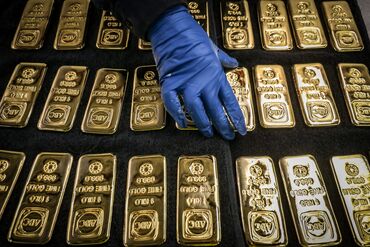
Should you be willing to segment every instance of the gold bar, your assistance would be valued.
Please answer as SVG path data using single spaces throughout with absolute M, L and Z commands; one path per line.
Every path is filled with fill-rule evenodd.
M 64 0 L 63 5 L 60 16 L 59 21 L 57 32 L 54 43 L 54 49 L 59 50 L 71 50 L 82 49 L 84 46 L 84 40 L 86 25 L 87 16 L 90 0 Z
M 220 206 L 219 197 L 219 189 L 216 157 L 209 155 L 202 156 L 180 156 L 178 163 L 177 188 L 177 229 L 177 242 L 182 245 L 201 246 L 211 246 L 219 244 L 221 240 Z
M 312 49 L 323 48 L 327 47 L 327 40 L 325 36 L 316 5 L 314 0 L 304 0 L 306 1 L 298 0 L 289 0 L 288 3 L 290 15 L 290 19 L 292 23 L 293 28 L 293 32 L 298 48 L 303 49 Z
M 176 125 L 175 123 L 177 129 L 182 130 L 198 130 L 195 124 L 187 110 L 185 108 L 184 102 L 182 97 L 183 96 L 179 95 L 180 102 L 182 107 L 182 109 L 185 115 L 185 119 L 187 124 L 187 127 L 185 128 L 180 127 L 176 121 Z
M 4 211 L 11 194 L 17 181 L 19 175 L 24 163 L 25 159 L 25 154 L 22 152 L 17 152 L 4 150 L 0 150 L 0 220 Z
M 158 155 L 147 155 L 145 156 L 135 156 L 130 159 L 128 168 L 125 211 L 124 242 L 124 246 L 146 246 L 161 245 L 166 241 L 167 215 L 167 187 L 166 160 L 164 156 Z
M 336 218 L 332 208 L 327 190 L 317 163 L 314 157 L 310 155 L 304 155 L 300 156 L 290 156 L 284 157 L 279 160 L 280 171 L 282 176 L 286 194 L 288 198 L 290 209 L 300 245 L 305 246 L 328 246 L 340 244 L 342 239 Z
M 260 245 L 287 246 L 288 240 L 284 216 L 278 184 L 277 178 L 272 158 L 265 156 L 259 157 L 239 157 L 236 161 L 236 172 L 239 195 L 239 199 L 243 225 L 244 232 L 248 245 L 255 246 Z
M 122 23 L 117 19 L 113 15 L 111 12 L 103 10 L 102 16 L 101 18 L 99 30 L 96 43 L 96 47 L 100 49 L 126 49 L 128 45 L 128 41 L 130 32 L 129 29 L 123 27 Z
M 163 103 L 161 97 L 158 72 L 155 65 L 151 65 L 147 66 L 140 66 L 135 69 L 135 74 L 132 98 L 130 128 L 134 131 L 144 131 L 164 129 L 166 122 L 166 114 Z
M 201 25 L 205 32 L 209 35 L 209 20 L 208 15 L 209 17 L 208 8 L 208 1 L 206 0 L 195 0 L 188 2 L 188 4 L 187 4 L 189 12 L 197 22 Z
M 254 49 L 254 39 L 249 7 L 247 0 L 238 0 L 234 1 L 221 2 L 221 21 L 223 41 L 223 46 L 227 49 L 235 50 L 248 49 Z
M 289 50 L 293 49 L 293 44 L 291 32 L 290 30 L 288 17 L 284 1 L 278 0 L 260 0 L 259 5 L 258 13 L 259 19 L 261 40 L 262 42 L 262 47 L 266 50 Z
M 51 239 L 65 191 L 72 163 L 73 159 L 72 155 L 65 153 L 48 153 L 44 152 L 39 154 L 36 158 L 28 177 L 10 229 L 8 235 L 8 241 L 13 243 L 36 244 L 46 244 Z
M 68 244 L 73 245 L 102 244 L 109 240 L 110 234 L 113 206 L 115 190 L 116 170 L 116 156 L 109 153 L 103 154 L 94 154 L 84 155 L 80 157 L 78 164 L 71 204 L 68 223 L 67 240 Z
M 364 45 L 360 34 L 353 16 L 350 7 L 346 1 L 324 1 L 322 4 L 324 12 L 325 21 L 329 30 L 330 38 L 332 45 L 336 51 L 341 52 L 347 52 L 360 51 L 364 49 Z
M 39 49 L 43 46 L 44 38 L 45 33 L 47 28 L 53 5 L 54 0 L 28 0 L 25 7 L 20 21 L 16 32 L 13 39 L 11 46 L 12 49 Z
M 349 114 L 353 125 L 360 126 L 370 126 L 370 94 L 369 90 L 370 86 L 370 76 L 368 68 L 364 64 L 352 63 L 338 63 L 338 69 L 341 86 Z
M 152 48 L 151 43 L 148 41 L 146 41 L 140 38 L 138 41 L 138 48 L 141 50 L 151 50 Z
M 326 75 L 323 65 L 319 63 L 314 63 L 310 64 L 295 64 L 293 67 L 293 72 L 294 82 L 304 120 L 307 126 L 311 127 L 332 126 L 338 125 L 340 123 L 340 119 L 339 115 L 330 86 L 329 81 Z
M 121 115 L 122 105 L 127 85 L 128 71 L 121 69 L 110 69 L 104 68 L 98 70 L 95 79 L 94 85 L 90 95 L 89 101 L 86 109 L 81 127 L 81 130 L 86 133 L 103 134 L 112 134 L 116 132 Z
M 21 128 L 27 125 L 30 117 L 37 97 L 41 88 L 47 69 L 47 65 L 43 63 L 19 63 L 14 70 L 3 95 L 0 102 L 0 126 L 9 127 L 17 127 Z
M 258 113 L 261 126 L 265 128 L 291 128 L 295 126 L 295 119 L 289 94 L 288 85 L 283 67 L 279 65 L 258 65 L 254 67 L 254 78 L 256 98 L 257 98 Z
M 81 99 L 88 73 L 87 67 L 83 66 L 61 66 L 58 71 L 55 77 L 46 102 L 41 116 L 38 123 L 38 128 L 41 130 L 47 130 L 68 132 L 72 128 L 77 110 L 80 104 Z

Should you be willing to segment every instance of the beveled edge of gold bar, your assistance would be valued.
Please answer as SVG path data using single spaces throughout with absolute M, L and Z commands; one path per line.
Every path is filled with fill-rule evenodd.
M 146 46 L 142 43 L 145 42 L 145 41 L 140 38 L 138 40 L 138 48 L 139 50 L 148 51 L 152 50 L 152 48 L 148 46 Z

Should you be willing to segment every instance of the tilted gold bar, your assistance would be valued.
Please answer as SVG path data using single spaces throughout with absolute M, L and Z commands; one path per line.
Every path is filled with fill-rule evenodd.
M 83 245 L 102 244 L 109 240 L 110 234 L 113 206 L 115 190 L 116 170 L 116 156 L 109 153 L 103 154 L 90 154 L 81 156 L 78 163 L 69 215 L 67 235 L 67 243 L 71 245 Z
M 19 63 L 14 70 L 3 95 L 0 102 L 0 126 L 11 127 L 17 127 L 21 128 L 27 125 L 30 117 L 37 97 L 41 88 L 47 69 L 47 65 L 43 63 Z
M 84 46 L 84 40 L 86 25 L 87 15 L 89 7 L 90 0 L 64 0 L 60 16 L 58 27 L 54 43 L 54 49 L 59 50 L 69 50 L 82 49 Z
M 259 119 L 261 126 L 265 128 L 291 128 L 295 126 L 295 119 L 289 94 L 287 81 L 283 67 L 279 65 L 258 65 L 254 67 L 254 79 L 256 96 Z
M 221 14 L 221 21 L 223 41 L 223 46 L 227 49 L 235 50 L 248 49 L 254 49 L 254 39 L 252 25 L 249 8 L 248 2 L 245 0 L 239 0 L 235 1 L 220 2 Z
M 43 46 L 44 38 L 45 33 L 47 28 L 53 5 L 54 0 L 28 0 L 25 7 L 20 21 L 16 32 L 11 45 L 11 49 L 39 49 Z
M 28 177 L 10 229 L 8 235 L 8 241 L 16 243 L 35 244 L 45 244 L 50 241 L 59 212 L 65 191 L 72 163 L 73 159 L 72 155 L 65 153 L 40 153 L 36 158 Z
M 177 242 L 182 245 L 200 246 L 198 245 L 207 246 L 216 245 L 220 243 L 221 239 L 220 207 L 219 196 L 219 189 L 216 157 L 209 155 L 202 156 L 181 156 L 178 161 L 177 188 L 177 229 Z
M 293 67 L 293 72 L 294 82 L 300 105 L 304 120 L 307 126 L 311 127 L 330 126 L 334 126 L 340 124 L 340 118 L 332 93 L 329 82 L 322 64 L 316 63 L 310 64 L 295 64 Z
M 164 156 L 158 155 L 148 155 L 144 156 L 135 156 L 130 159 L 128 170 L 127 181 L 125 210 L 124 243 L 125 246 L 157 246 L 162 244 L 166 241 L 167 213 L 167 187 L 166 160 Z
M 128 44 L 129 35 L 130 33 L 129 29 L 125 28 L 119 20 L 115 18 L 111 12 L 103 10 L 98 34 L 96 43 L 96 47 L 100 49 L 126 49 Z
M 121 69 L 110 69 L 104 68 L 98 70 L 95 79 L 94 85 L 90 95 L 90 98 L 86 109 L 81 127 L 82 131 L 87 133 L 102 134 L 112 134 L 116 132 L 121 115 L 121 110 L 127 85 L 128 71 Z
M 239 157 L 236 161 L 236 170 L 237 182 L 239 193 L 239 199 L 244 232 L 248 245 L 255 246 L 261 245 L 286 246 L 288 242 L 286 228 L 277 178 L 272 159 L 266 156 L 261 157 Z
M 340 243 L 342 239 L 336 218 L 332 208 L 325 184 L 315 158 L 310 155 L 303 155 L 301 156 L 290 156 L 284 157 L 279 160 L 280 169 L 284 184 L 286 194 L 288 198 L 290 209 L 292 215 L 295 228 L 298 236 L 299 242 L 302 246 L 323 246 L 336 245 Z
M 140 38 L 138 41 L 138 48 L 141 50 L 151 50 L 152 48 L 151 43 L 148 41 L 146 41 Z
M 61 66 L 58 71 L 55 77 L 46 102 L 38 123 L 38 128 L 41 130 L 68 131 L 72 128 L 77 110 L 79 106 L 88 73 L 87 67 L 83 66 Z
M 293 28 L 293 32 L 298 48 L 303 49 L 312 49 L 323 48 L 327 47 L 327 40 L 325 36 L 322 24 L 314 0 L 307 0 L 303 1 L 299 0 L 289 0 L 288 3 L 290 15 L 290 19 L 292 23 Z
M 340 63 L 338 65 L 338 69 L 341 86 L 347 107 L 352 123 L 357 126 L 370 126 L 370 94 L 369 90 L 370 86 L 370 76 L 369 71 L 366 65 L 362 64 L 354 63 Z
M 322 4 L 323 6 L 325 21 L 329 30 L 330 38 L 332 45 L 336 51 L 341 52 L 346 52 L 359 51 L 363 50 L 364 46 L 363 42 L 355 21 L 352 13 L 350 7 L 346 1 L 324 1 Z
M 176 121 L 176 125 L 175 123 L 177 129 L 182 130 L 198 130 L 195 124 L 190 115 L 186 109 L 184 104 L 183 97 L 181 96 L 179 96 L 180 104 L 181 102 L 182 109 L 184 113 L 186 122 L 187 123 L 187 127 L 185 128 L 180 127 Z
M 201 25 L 205 32 L 209 35 L 209 27 L 208 0 L 193 0 L 188 2 L 188 8 L 189 12 L 197 22 Z

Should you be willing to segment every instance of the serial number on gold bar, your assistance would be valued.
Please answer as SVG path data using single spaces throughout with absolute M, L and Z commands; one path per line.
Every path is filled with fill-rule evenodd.
M 283 67 L 279 65 L 257 65 L 254 70 L 255 93 L 256 93 L 258 113 L 261 126 L 265 128 L 291 128 L 295 126 L 295 119 L 289 94 L 287 81 Z
M 16 32 L 11 45 L 11 49 L 39 49 L 43 46 L 44 38 L 45 33 L 47 28 L 53 5 L 54 1 L 52 0 L 28 0 L 25 7 L 20 21 Z
M 248 245 L 254 246 L 261 245 L 286 246 L 288 241 L 284 216 L 278 184 L 277 178 L 272 158 L 263 156 L 265 157 L 241 157 L 236 160 L 236 171 L 240 205 L 244 232 Z
M 8 241 L 14 243 L 37 244 L 45 244 L 50 241 L 59 212 L 65 191 L 73 159 L 72 155 L 65 153 L 40 153 L 36 158 L 28 177 L 8 235 Z
M 98 134 L 112 134 L 116 132 L 121 115 L 122 105 L 127 85 L 128 71 L 121 69 L 110 69 L 104 68 L 98 70 L 96 75 L 94 84 L 85 113 L 81 128 L 83 132 Z
M 324 1 L 322 4 L 326 23 L 329 30 L 330 38 L 332 45 L 336 51 L 341 52 L 346 52 L 359 51 L 363 50 L 364 46 L 363 42 L 354 18 L 349 5 L 346 1 Z
M 47 65 L 43 63 L 20 63 L 15 68 L 10 79 L 0 102 L 0 126 L 11 127 L 17 127 L 21 128 L 27 125 L 30 117 L 37 97 L 41 88 L 47 69 Z
M 303 246 L 322 246 L 335 245 L 339 244 L 342 240 L 337 221 L 330 202 L 326 187 L 316 161 L 314 157 L 310 155 L 303 155 L 301 156 L 292 156 L 284 157 L 279 160 L 279 164 L 284 184 L 286 194 L 288 198 L 290 209 L 300 244 Z
M 61 66 L 58 71 L 55 77 L 46 102 L 41 116 L 38 123 L 38 128 L 41 130 L 68 131 L 72 128 L 77 110 L 79 106 L 82 95 L 84 89 L 88 71 L 87 67 L 83 66 Z
M 338 125 L 340 122 L 340 118 L 332 93 L 326 73 L 322 64 L 316 63 L 310 64 L 295 64 L 293 67 L 293 72 L 294 82 L 304 120 L 307 126 L 311 127 L 330 126 Z
M 205 155 L 203 156 L 181 156 L 178 161 L 177 188 L 177 242 L 182 245 L 216 245 L 220 243 L 221 239 L 220 207 L 219 196 L 219 188 L 216 159 L 215 156 Z
M 103 10 L 99 28 L 98 35 L 96 43 L 96 47 L 100 49 L 125 49 L 127 48 L 130 31 L 126 28 L 122 26 L 124 25 L 116 18 L 115 18 L 111 12 Z
M 150 50 L 152 49 L 151 42 L 144 40 L 140 38 L 138 41 L 138 48 L 141 50 Z
M 339 76 L 343 93 L 347 107 L 352 123 L 357 126 L 370 126 L 370 76 L 369 71 L 366 65 L 362 64 L 354 63 L 339 63 L 338 68 Z
M 67 243 L 71 245 L 102 244 L 109 240 L 110 233 L 113 207 L 116 175 L 116 156 L 107 152 L 106 154 L 90 154 L 81 156 L 78 163 L 73 192 L 68 224 Z
M 164 156 L 158 155 L 146 155 L 144 156 L 135 156 L 130 159 L 128 169 L 125 211 L 124 246 L 136 246 L 161 245 L 166 241 L 167 215 L 167 187 L 166 160 Z
M 208 1 L 206 0 L 195 0 L 188 2 L 188 4 L 187 4 L 189 12 L 193 17 L 201 26 L 208 35 L 209 35 L 209 22 L 208 15 L 209 17 L 208 10 Z

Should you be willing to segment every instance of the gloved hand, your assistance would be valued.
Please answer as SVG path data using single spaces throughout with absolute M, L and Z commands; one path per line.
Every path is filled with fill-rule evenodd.
M 182 95 L 185 107 L 195 123 L 200 132 L 207 137 L 213 136 L 213 132 L 212 123 L 222 137 L 228 140 L 234 139 L 235 135 L 234 131 L 225 114 L 224 108 L 238 132 L 244 136 L 247 132 L 243 115 L 230 85 L 227 80 L 222 66 L 230 68 L 238 67 L 238 63 L 236 59 L 230 57 L 221 50 L 216 47 L 202 28 L 192 17 L 185 6 L 176 6 L 169 10 L 153 24 L 148 33 L 152 46 L 153 52 L 160 78 L 161 88 L 161 93 L 166 109 L 175 120 L 181 127 L 186 127 L 186 122 L 184 113 L 179 100 L 178 95 Z

